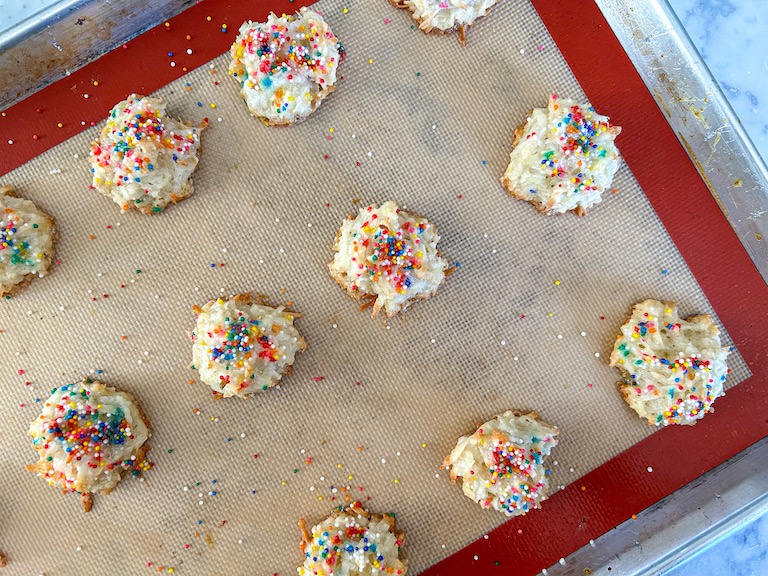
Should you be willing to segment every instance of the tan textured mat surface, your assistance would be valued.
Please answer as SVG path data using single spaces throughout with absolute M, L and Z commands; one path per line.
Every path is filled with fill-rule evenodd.
M 59 263 L 49 276 L 0 306 L 0 373 L 5 391 L 0 402 L 0 479 L 0 547 L 9 557 L 8 575 L 147 574 L 172 567 L 175 574 L 293 574 L 301 559 L 297 518 L 317 520 L 350 496 L 377 511 L 394 511 L 407 534 L 406 552 L 414 574 L 504 522 L 506 517 L 472 504 L 438 467 L 459 436 L 504 409 L 535 409 L 561 430 L 552 484 L 566 485 L 653 432 L 623 402 L 607 360 L 617 331 L 635 302 L 648 297 L 678 300 L 682 315 L 712 310 L 626 165 L 614 180 L 617 191 L 585 216 L 543 217 L 526 203 L 509 198 L 498 182 L 507 164 L 514 128 L 552 92 L 579 99 L 584 96 L 532 7 L 524 0 L 504 0 L 470 30 L 466 48 L 453 37 L 427 36 L 412 27 L 410 16 L 383 1 L 327 1 L 318 5 L 349 52 L 338 88 L 306 122 L 289 128 L 267 128 L 250 116 L 227 72 L 226 56 L 160 90 L 172 114 L 194 121 L 210 116 L 193 197 L 157 216 L 120 214 L 118 206 L 89 189 L 88 144 L 98 132 L 93 127 L 3 178 L 56 217 L 60 227 Z M 77 495 L 63 495 L 23 469 L 36 455 L 26 431 L 52 387 L 97 374 L 101 380 L 137 395 L 153 423 L 150 455 L 156 466 L 142 481 L 127 479 L 109 496 L 96 496 L 93 512 L 83 514 Z M 402 318 L 372 320 L 327 275 L 333 239 L 342 219 L 362 205 L 391 199 L 429 218 L 439 227 L 443 256 L 462 265 L 430 301 L 415 304 Z M 289 301 L 305 315 L 296 323 L 309 345 L 282 386 L 252 399 L 217 401 L 189 368 L 194 305 L 219 295 L 250 291 L 268 294 L 274 303 Z M 749 371 L 734 352 L 729 386 L 741 381 Z

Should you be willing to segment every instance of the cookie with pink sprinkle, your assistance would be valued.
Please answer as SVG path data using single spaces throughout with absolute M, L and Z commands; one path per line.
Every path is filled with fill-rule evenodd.
M 514 411 L 508 411 L 482 424 L 472 435 L 460 437 L 456 446 L 444 461 L 444 467 L 450 471 L 450 477 L 453 482 L 461 480 L 464 494 L 485 508 L 492 508 L 511 516 L 524 514 L 540 506 L 547 496 L 550 471 L 547 467 L 547 460 L 552 450 L 557 444 L 558 429 L 541 420 L 536 411 L 525 414 Z
M 44 403 L 40 416 L 33 421 L 28 432 L 39 455 L 38 463 L 26 467 L 53 486 L 61 487 L 65 492 L 79 492 L 86 512 L 91 511 L 93 493 L 108 494 L 127 475 L 136 476 L 152 467 L 145 457 L 149 449 L 147 442 L 150 436 L 149 422 L 133 396 L 103 383 L 86 379 L 78 384 L 67 384 L 53 389 L 51 395 Z
M 345 56 L 344 47 L 321 15 L 304 7 L 296 14 L 279 16 L 271 12 L 266 22 L 245 21 L 240 28 L 238 36 L 230 50 L 232 61 L 229 68 L 229 74 L 239 82 L 242 96 L 251 113 L 269 125 L 288 125 L 304 119 L 317 109 L 323 100 L 335 90 L 338 77 L 338 67 Z
M 635 305 L 629 319 L 620 329 L 609 364 L 622 370 L 624 377 L 619 386 L 626 403 L 651 425 L 692 425 L 712 411 L 715 400 L 724 394 L 724 383 L 729 372 L 726 360 L 731 348 L 721 345 L 720 331 L 709 315 L 696 315 L 683 319 L 679 317 L 675 303 L 649 299 Z
M 175 119 L 167 115 L 165 102 L 161 99 L 133 94 L 114 106 L 98 139 L 92 143 L 90 157 L 93 189 L 110 198 L 125 211 L 132 209 L 148 214 L 160 213 L 169 203 L 176 203 L 190 196 L 193 192 L 192 175 L 198 165 L 200 148 L 200 133 L 204 125 L 196 127 Z

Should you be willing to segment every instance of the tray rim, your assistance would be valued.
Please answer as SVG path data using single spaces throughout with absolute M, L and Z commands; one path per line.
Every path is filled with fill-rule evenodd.
M 668 0 L 594 0 L 638 72 L 704 181 L 766 282 L 768 282 L 768 167 L 756 148 L 725 95 L 696 48 Z

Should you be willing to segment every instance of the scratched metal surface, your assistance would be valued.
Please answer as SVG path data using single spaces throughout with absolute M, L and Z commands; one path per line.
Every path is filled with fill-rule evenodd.
M 0 109 L 6 108 L 47 85 L 60 79 L 177 13 L 194 4 L 196 0 L 61 0 L 10 29 L 0 32 Z

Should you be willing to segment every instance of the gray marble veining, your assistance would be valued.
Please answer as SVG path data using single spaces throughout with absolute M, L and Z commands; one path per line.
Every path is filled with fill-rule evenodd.
M 740 119 L 764 160 L 768 160 L 768 5 L 765 0 L 668 0 Z
M 663 576 L 768 576 L 768 513 L 763 515 L 745 526 L 725 536 L 676 567 L 666 572 Z

